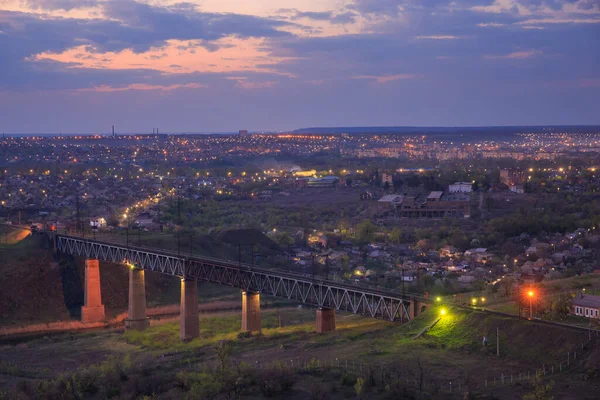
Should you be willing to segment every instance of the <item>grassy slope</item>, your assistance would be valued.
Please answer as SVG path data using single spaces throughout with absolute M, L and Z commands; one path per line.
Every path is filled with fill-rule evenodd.
M 413 341 L 413 336 L 437 318 L 437 310 L 429 311 L 408 324 L 400 325 L 349 315 L 338 315 L 337 331 L 327 334 L 315 334 L 314 329 L 314 310 L 308 309 L 285 308 L 280 310 L 283 328 L 279 328 L 276 310 L 263 311 L 263 335 L 237 339 L 240 323 L 239 312 L 227 312 L 216 315 L 201 316 L 201 338 L 184 344 L 179 341 L 179 329 L 176 321 L 154 326 L 144 332 L 128 332 L 124 335 L 114 334 L 80 334 L 71 339 L 67 336 L 32 342 L 24 346 L 2 348 L 3 359 L 13 362 L 32 362 L 44 371 L 69 370 L 100 362 L 115 354 L 120 355 L 127 354 L 162 373 L 171 373 L 187 367 L 216 361 L 214 344 L 221 340 L 233 340 L 233 359 L 253 365 L 257 363 L 315 358 L 327 362 L 337 359 L 373 366 L 386 365 L 386 369 L 402 371 L 414 369 L 418 358 L 426 368 L 426 379 L 441 381 L 464 381 L 469 378 L 479 380 L 530 371 L 545 365 L 552 365 L 560 361 L 562 356 L 580 344 L 584 335 L 574 331 L 551 327 L 470 311 L 452 309 L 434 328 L 420 338 Z M 570 384 L 571 389 L 586 394 L 599 389 L 598 381 L 582 380 L 581 375 L 556 375 L 558 394 Z M 495 348 L 484 350 L 481 345 L 481 335 L 487 330 L 492 345 L 495 341 L 494 331 L 498 325 L 501 330 L 501 357 L 495 357 Z M 524 387 L 515 385 L 507 389 L 511 394 L 522 393 Z M 54 354 L 50 358 L 43 354 Z

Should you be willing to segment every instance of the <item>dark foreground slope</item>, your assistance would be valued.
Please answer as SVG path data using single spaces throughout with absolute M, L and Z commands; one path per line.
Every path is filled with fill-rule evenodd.
M 413 339 L 415 335 L 438 319 L 440 310 L 434 308 L 409 324 L 399 325 L 348 315 L 338 315 L 336 332 L 321 334 L 314 333 L 314 309 L 285 308 L 263 312 L 263 335 L 239 336 L 240 316 L 236 311 L 200 317 L 201 337 L 188 343 L 179 342 L 177 321 L 154 326 L 144 332 L 83 334 L 34 341 L 0 349 L 5 364 L 0 364 L 0 391 L 4 389 L 7 398 L 64 398 L 140 398 L 144 396 L 165 399 L 196 398 L 233 398 L 340 399 L 357 397 L 380 399 L 421 399 L 444 398 L 516 399 L 533 392 L 547 392 L 556 399 L 595 399 L 600 387 L 597 377 L 598 338 L 592 341 L 582 332 L 484 314 L 480 312 L 451 309 L 432 329 L 418 339 Z M 483 348 L 480 341 L 482 332 L 494 331 L 500 326 L 501 356 L 496 355 L 495 348 Z M 538 382 L 534 378 L 537 371 L 542 376 Z M 567 352 L 570 356 L 570 366 L 566 365 Z

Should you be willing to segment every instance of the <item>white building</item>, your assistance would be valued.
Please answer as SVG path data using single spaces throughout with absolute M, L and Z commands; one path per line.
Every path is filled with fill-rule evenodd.
M 450 184 L 449 187 L 449 193 L 468 193 L 472 192 L 472 183 L 470 182 L 455 182 L 454 184 Z
M 101 217 L 96 217 L 98 218 L 90 218 L 90 226 L 95 229 L 107 227 L 107 222 L 105 218 Z

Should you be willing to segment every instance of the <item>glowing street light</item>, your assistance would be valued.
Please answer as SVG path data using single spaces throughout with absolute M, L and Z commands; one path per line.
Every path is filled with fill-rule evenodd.
M 437 303 L 441 302 L 442 298 L 441 300 L 441 297 L 436 297 L 436 302 L 439 302 Z
M 446 315 L 446 309 L 442 309 L 441 308 L 440 313 L 442 316 Z
M 531 289 L 527 294 L 529 298 L 530 306 L 530 319 L 532 319 L 532 300 L 535 294 Z
M 476 306 L 477 302 L 477 300 L 478 299 L 474 298 L 472 300 L 472 305 L 475 306 Z

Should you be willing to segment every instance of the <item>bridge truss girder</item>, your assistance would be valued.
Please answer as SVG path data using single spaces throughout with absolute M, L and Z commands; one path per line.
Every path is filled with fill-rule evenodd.
M 237 288 L 247 291 L 255 291 L 263 294 L 292 300 L 318 307 L 335 309 L 378 319 L 402 322 L 410 320 L 410 300 L 384 294 L 372 289 L 356 287 L 341 283 L 317 279 L 310 279 L 303 276 L 271 270 L 252 268 L 223 260 L 216 260 L 199 257 L 187 257 L 179 256 L 163 251 L 158 252 L 138 247 L 125 247 L 121 245 L 68 236 L 56 235 L 57 249 L 62 252 L 73 255 L 116 263 L 131 263 L 141 268 L 183 278 L 197 279 L 201 281 Z

